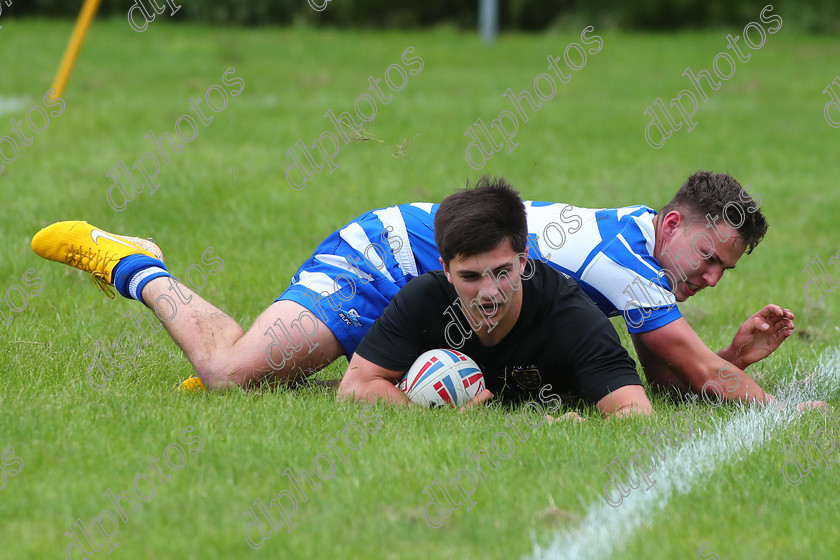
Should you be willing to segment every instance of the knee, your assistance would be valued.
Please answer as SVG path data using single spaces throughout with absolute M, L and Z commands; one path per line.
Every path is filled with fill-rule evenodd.
M 248 385 L 251 380 L 258 379 L 269 371 L 263 366 L 261 372 L 244 358 L 241 352 L 236 352 L 235 348 L 231 348 L 229 352 L 223 354 L 217 353 L 202 360 L 193 363 L 194 369 L 208 390 L 219 390 Z
M 222 390 L 245 385 L 245 382 L 240 380 L 235 374 L 225 374 L 208 370 L 197 370 L 196 371 L 206 388 L 210 391 Z

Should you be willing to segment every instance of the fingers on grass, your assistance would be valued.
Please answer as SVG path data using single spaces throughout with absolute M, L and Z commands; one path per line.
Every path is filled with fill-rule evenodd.
M 564 414 L 559 417 L 554 417 L 550 415 L 546 415 L 546 420 L 548 424 L 564 422 L 565 423 L 582 423 L 586 420 L 575 412 L 570 411 Z

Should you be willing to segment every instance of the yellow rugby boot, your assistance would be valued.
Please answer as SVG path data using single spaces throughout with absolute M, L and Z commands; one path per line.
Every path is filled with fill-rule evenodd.
M 132 255 L 143 255 L 163 261 L 162 252 L 152 240 L 118 235 L 101 230 L 84 221 L 66 221 L 52 224 L 42 229 L 33 237 L 31 245 L 34 252 L 43 258 L 71 266 L 92 274 L 95 284 L 111 298 L 116 297 L 109 286 L 113 286 L 113 270 L 122 258 Z

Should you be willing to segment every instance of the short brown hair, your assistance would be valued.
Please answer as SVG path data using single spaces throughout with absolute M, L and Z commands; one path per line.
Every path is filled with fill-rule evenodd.
M 506 180 L 500 177 L 494 178 L 483 176 L 472 189 L 468 186 L 463 190 L 450 195 L 442 201 L 434 219 L 434 229 L 435 241 L 442 259 L 447 265 L 457 255 L 469 256 L 492 250 L 508 238 L 514 251 L 524 253 L 528 235 L 526 214 L 523 202 L 518 193 Z
M 769 228 L 766 219 L 760 210 L 760 199 L 756 200 L 742 187 L 738 181 L 729 175 L 702 171 L 698 171 L 689 177 L 673 198 L 661 211 L 662 215 L 674 210 L 681 211 L 691 223 L 703 222 L 707 215 L 723 218 L 724 222 L 735 229 L 746 244 L 748 255 L 761 241 Z

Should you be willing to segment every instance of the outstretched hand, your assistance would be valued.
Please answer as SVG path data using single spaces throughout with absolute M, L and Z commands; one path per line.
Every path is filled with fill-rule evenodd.
M 734 358 L 731 362 L 742 369 L 766 357 L 776 350 L 793 331 L 795 327 L 793 320 L 795 317 L 792 311 L 774 304 L 769 304 L 745 321 L 738 330 L 731 345 Z

